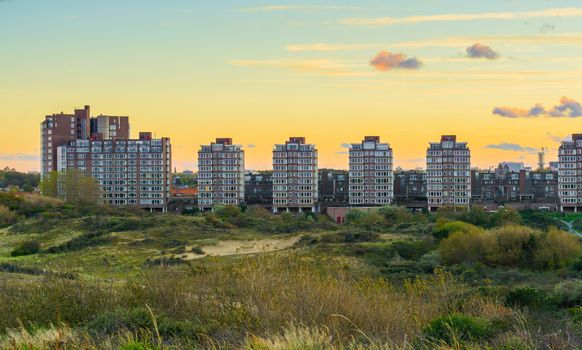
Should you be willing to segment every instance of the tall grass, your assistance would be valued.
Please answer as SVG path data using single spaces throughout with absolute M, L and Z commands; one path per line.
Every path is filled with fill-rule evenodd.
M 501 322 L 509 322 L 514 312 L 493 298 L 469 291 L 455 282 L 451 275 L 441 270 L 426 279 L 407 280 L 402 286 L 394 286 L 381 279 L 355 279 L 346 271 L 329 264 L 329 260 L 315 261 L 292 254 L 275 255 L 248 258 L 236 264 L 214 264 L 210 267 L 197 265 L 186 271 L 164 268 L 154 269 L 128 281 L 96 281 L 66 280 L 54 277 L 44 278 L 24 284 L 0 284 L 0 330 L 8 330 L 0 347 L 19 343 L 18 334 L 25 340 L 32 334 L 56 334 L 56 329 L 75 330 L 74 334 L 63 338 L 63 342 L 99 344 L 106 341 L 117 346 L 130 334 L 156 345 L 160 338 L 166 344 L 177 346 L 189 343 L 207 347 L 263 349 L 280 342 L 292 343 L 293 338 L 303 338 L 307 345 L 316 340 L 323 345 L 318 348 L 340 347 L 348 343 L 363 347 L 380 345 L 385 348 L 403 348 L 422 337 L 422 330 L 432 319 L 455 312 Z

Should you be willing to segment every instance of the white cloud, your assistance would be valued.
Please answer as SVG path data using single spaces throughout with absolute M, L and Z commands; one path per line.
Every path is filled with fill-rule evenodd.
M 240 8 L 235 11 L 249 13 L 274 12 L 300 10 L 312 11 L 317 10 L 355 10 L 360 8 L 356 6 L 347 6 L 325 5 L 269 5 L 265 6 L 243 8 Z
M 402 24 L 412 24 L 430 22 L 447 22 L 460 21 L 483 20 L 506 20 L 532 18 L 573 17 L 582 17 L 582 8 L 551 8 L 536 11 L 518 12 L 499 12 L 477 13 L 457 13 L 419 16 L 401 17 L 387 17 L 365 18 L 346 18 L 339 21 L 341 24 L 353 26 L 382 26 Z

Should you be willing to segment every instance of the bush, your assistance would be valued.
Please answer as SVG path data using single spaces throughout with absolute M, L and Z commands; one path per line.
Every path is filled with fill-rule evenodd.
M 547 306 L 549 303 L 549 299 L 547 293 L 544 291 L 536 288 L 526 287 L 519 287 L 521 288 L 516 288 L 510 291 L 506 297 L 506 304 L 511 307 L 516 306 L 522 307 L 541 308 Z
M 578 306 L 582 306 L 582 280 L 576 279 L 574 280 L 569 280 L 558 283 L 554 288 L 552 295 L 556 303 L 561 306 L 568 307 Z
M 391 246 L 398 255 L 403 258 L 409 260 L 413 260 L 417 261 L 424 255 L 430 251 L 433 247 L 431 243 L 423 240 L 421 241 L 398 241 L 391 244 Z
M 29 255 L 32 255 L 37 253 L 40 252 L 41 248 L 40 243 L 36 241 L 29 241 L 22 243 L 19 247 L 15 248 L 11 253 L 11 256 L 14 257 Z
M 492 335 L 493 331 L 489 322 L 480 318 L 473 317 L 461 314 L 450 314 L 452 315 L 442 316 L 433 320 L 424 328 L 423 333 L 424 335 L 432 340 L 441 341 L 449 345 L 453 345 L 456 341 L 463 342 L 471 342 L 483 339 Z
M 461 221 L 457 221 L 437 220 L 437 223 L 433 231 L 433 236 L 437 239 L 441 240 L 446 238 L 450 235 L 457 232 L 466 232 L 464 233 L 473 232 L 480 232 L 481 229 L 471 224 L 466 223 Z
M 378 234 L 365 231 L 340 231 L 342 232 L 324 234 L 321 238 L 320 241 L 324 243 L 346 243 L 369 242 L 374 242 L 378 240 L 379 236 Z
M 18 216 L 15 212 L 12 212 L 9 208 L 5 206 L 0 204 L 0 227 L 4 226 L 8 226 L 13 224 L 17 222 Z
M 206 254 L 205 253 L 202 247 L 198 246 L 195 246 L 191 248 L 191 252 L 195 254 L 202 255 Z
M 95 336 L 110 335 L 116 334 L 125 331 L 135 333 L 142 330 L 147 330 L 154 331 L 154 319 L 147 308 L 137 308 L 132 310 L 122 309 L 98 315 L 87 324 L 88 331 Z M 190 321 L 178 321 L 164 315 L 155 316 L 157 327 L 161 337 L 166 338 L 176 337 L 192 338 L 196 337 L 197 332 L 203 331 L 202 327 L 193 325 Z
M 89 233 L 82 234 L 66 242 L 59 245 L 50 247 L 47 251 L 50 253 L 61 253 L 65 252 L 78 251 L 86 248 L 99 246 L 107 244 L 112 242 L 112 238 L 107 236 L 101 232 L 91 232 Z
M 487 231 L 475 227 L 469 231 L 459 231 L 452 234 L 440 242 L 439 250 L 444 263 L 451 264 L 474 263 L 479 262 L 489 266 L 504 266 L 528 268 L 541 270 L 548 269 L 558 269 L 572 264 L 582 251 L 582 243 L 579 238 L 566 232 L 551 228 L 546 232 L 522 226 L 508 225 Z

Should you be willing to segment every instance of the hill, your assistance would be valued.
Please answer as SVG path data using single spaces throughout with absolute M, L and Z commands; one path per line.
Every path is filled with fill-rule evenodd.
M 0 205 L 0 316 L 0 348 L 19 349 L 88 349 L 194 349 L 199 348 L 240 349 L 430 349 L 439 348 L 472 349 L 573 349 L 582 342 L 582 244 L 576 236 L 565 231 L 561 218 L 550 213 L 502 211 L 497 213 L 441 211 L 435 215 L 409 213 L 399 208 L 380 208 L 376 213 L 351 212 L 347 225 L 340 226 L 321 216 L 275 216 L 256 208 L 223 207 L 211 213 L 188 216 L 164 215 L 78 203 L 74 205 L 47 198 L 1 194 Z

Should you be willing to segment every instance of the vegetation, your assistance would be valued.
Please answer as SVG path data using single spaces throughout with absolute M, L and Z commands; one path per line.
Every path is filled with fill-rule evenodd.
M 117 209 L 81 201 L 74 204 L 57 199 L 12 193 L 0 194 L 0 218 L 8 218 L 0 232 L 0 349 L 437 349 L 575 349 L 582 341 L 582 243 L 578 237 L 562 230 L 555 213 L 459 211 L 446 209 L 434 214 L 412 214 L 401 208 L 381 208 L 368 212 L 351 210 L 347 225 L 338 225 L 324 216 L 299 214 L 274 215 L 257 207 L 221 207 L 210 213 L 187 215 L 152 214 L 133 209 Z
M 25 192 L 31 192 L 39 186 L 40 178 L 40 174 L 36 173 L 32 174 L 22 173 L 18 172 L 13 169 L 5 168 L 4 170 L 0 170 L 0 188 L 15 188 L 21 190 Z

